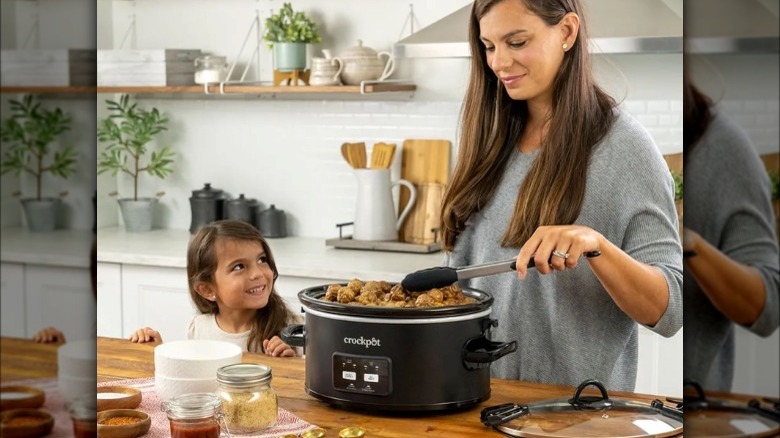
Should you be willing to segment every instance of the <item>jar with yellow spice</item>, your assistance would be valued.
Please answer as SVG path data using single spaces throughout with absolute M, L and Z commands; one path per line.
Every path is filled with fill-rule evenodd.
M 271 426 L 276 422 L 278 413 L 278 404 L 277 397 L 271 386 L 272 371 L 269 366 L 261 364 L 240 363 L 224 366 L 217 370 L 217 380 L 219 387 L 216 393 L 222 400 L 227 428 L 231 434 L 245 434 L 254 433 Z

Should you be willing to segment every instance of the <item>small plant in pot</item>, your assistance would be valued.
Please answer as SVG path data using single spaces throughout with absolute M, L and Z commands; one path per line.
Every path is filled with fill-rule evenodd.
M 34 176 L 36 183 L 36 197 L 21 199 L 29 230 L 35 232 L 53 231 L 56 226 L 57 209 L 60 203 L 60 198 L 43 196 L 43 177 L 47 172 L 66 180 L 75 170 L 77 153 L 70 145 L 55 150 L 53 144 L 62 133 L 70 130 L 71 120 L 59 107 L 52 110 L 41 107 L 40 102 L 36 102 L 32 95 L 25 95 L 21 101 L 9 100 L 12 115 L 4 121 L 0 130 L 0 140 L 9 147 L 4 151 L 0 173 L 14 172 L 18 177 L 24 172 Z
M 171 173 L 174 154 L 166 145 L 157 152 L 149 150 L 149 143 L 163 131 L 167 129 L 168 120 L 155 108 L 148 110 L 138 107 L 136 103 L 130 104 L 128 95 L 122 95 L 119 102 L 107 100 L 107 107 L 111 114 L 98 122 L 97 135 L 99 141 L 108 144 L 98 158 L 98 174 L 111 171 L 114 176 L 121 172 L 130 175 L 133 179 L 133 197 L 118 199 L 126 229 L 132 233 L 151 230 L 154 207 L 163 193 L 158 193 L 156 197 L 138 197 L 138 183 L 140 175 L 145 172 L 162 180 Z M 147 152 L 151 155 L 146 159 Z M 142 159 L 147 160 L 143 164 Z
M 303 71 L 306 67 L 306 43 L 319 43 L 321 40 L 316 23 L 303 12 L 296 12 L 290 3 L 284 3 L 278 13 L 273 14 L 265 20 L 265 32 L 263 36 L 269 48 L 273 48 L 275 65 L 276 70 L 283 72 L 289 72 L 295 70 Z

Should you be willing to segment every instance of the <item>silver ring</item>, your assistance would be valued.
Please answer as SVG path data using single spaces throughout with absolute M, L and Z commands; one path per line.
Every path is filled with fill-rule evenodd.
M 564 259 L 564 260 L 568 258 L 569 257 L 569 253 L 559 252 L 561 251 L 555 250 L 552 253 L 553 256 L 559 257 Z

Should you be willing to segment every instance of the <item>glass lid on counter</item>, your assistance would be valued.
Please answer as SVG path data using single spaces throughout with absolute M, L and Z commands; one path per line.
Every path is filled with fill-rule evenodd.
M 493 426 L 496 431 L 508 436 L 535 438 L 560 437 L 574 438 L 591 437 L 631 438 L 646 437 L 673 437 L 682 434 L 683 420 L 682 403 L 675 403 L 668 405 L 658 399 L 650 403 L 635 400 L 610 398 L 603 384 L 596 380 L 587 380 L 578 386 L 572 398 L 546 400 L 522 405 L 512 403 L 486 408 L 481 412 L 481 420 L 485 425 Z M 589 386 L 595 386 L 600 392 L 599 396 L 583 395 L 583 390 Z
M 740 438 L 760 438 L 780 436 L 780 400 L 760 396 L 746 400 L 728 399 L 726 395 L 718 397 L 706 397 L 703 390 L 698 383 L 688 380 L 684 382 L 686 392 L 684 402 L 685 437 Z

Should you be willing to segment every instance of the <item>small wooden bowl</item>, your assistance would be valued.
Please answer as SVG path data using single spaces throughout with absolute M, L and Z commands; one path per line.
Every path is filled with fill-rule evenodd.
M 34 409 L 40 408 L 45 403 L 45 392 L 38 388 L 20 385 L 0 386 L 0 410 L 27 408 Z
M 135 388 L 127 386 L 102 386 L 97 388 L 97 412 L 112 409 L 134 409 L 138 407 L 142 400 L 142 395 L 141 391 Z M 105 394 L 113 394 L 118 396 L 108 398 Z M 122 394 L 121 398 L 118 394 Z
M 148 414 L 142 411 L 133 409 L 113 409 L 99 412 L 97 413 L 97 435 L 101 438 L 134 438 L 139 437 L 145 434 L 149 431 L 151 424 L 151 419 Z M 134 417 L 141 420 L 130 424 L 116 425 L 101 424 L 109 419 L 116 417 Z
M 21 409 L 12 409 L 4 411 L 0 414 L 0 435 L 4 438 L 36 438 L 45 436 L 52 432 L 54 422 L 54 418 L 47 412 L 36 409 L 23 408 Z M 33 417 L 39 421 L 27 424 L 13 424 L 13 420 L 21 417 Z

